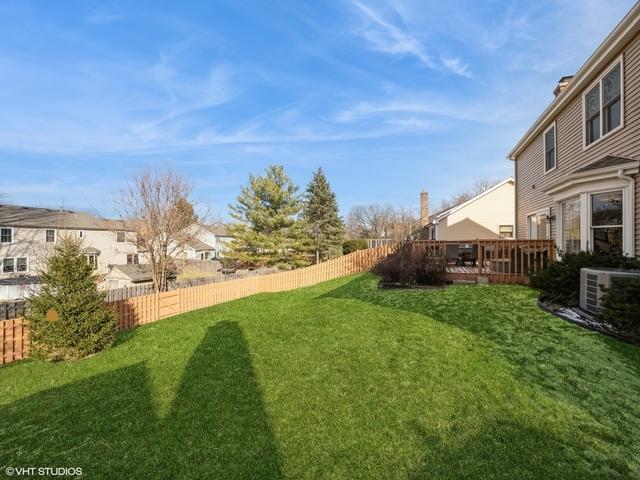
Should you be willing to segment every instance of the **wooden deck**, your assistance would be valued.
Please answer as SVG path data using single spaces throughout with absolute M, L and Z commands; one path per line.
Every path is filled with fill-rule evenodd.
M 511 283 L 524 284 L 528 283 L 529 274 L 543 267 L 547 261 L 556 257 L 555 243 L 551 240 L 518 240 L 488 239 L 486 240 L 472 240 L 450 241 L 420 240 L 413 242 L 413 248 L 419 252 L 429 255 L 447 259 L 447 279 L 452 281 L 461 280 L 472 280 L 477 281 L 477 277 L 486 277 L 490 283 Z

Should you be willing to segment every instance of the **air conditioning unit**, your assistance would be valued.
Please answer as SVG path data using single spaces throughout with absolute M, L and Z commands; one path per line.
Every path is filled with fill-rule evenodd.
M 602 297 L 605 289 L 609 288 L 611 283 L 611 279 L 615 277 L 640 278 L 640 270 L 607 269 L 605 268 L 582 268 L 580 282 L 580 308 L 585 311 L 594 314 L 600 312 Z

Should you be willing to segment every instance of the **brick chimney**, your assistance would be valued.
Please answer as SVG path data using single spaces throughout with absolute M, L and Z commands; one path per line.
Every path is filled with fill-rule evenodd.
M 428 192 L 423 190 L 420 194 L 420 222 L 421 226 L 426 226 L 429 222 L 429 211 Z
M 564 91 L 570 82 L 572 80 L 573 76 L 563 76 L 558 82 L 553 92 L 555 97 L 558 97 L 562 91 Z

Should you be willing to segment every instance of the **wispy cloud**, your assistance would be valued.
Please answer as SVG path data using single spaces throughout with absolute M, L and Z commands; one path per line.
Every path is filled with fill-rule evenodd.
M 400 21 L 395 23 L 388 19 L 383 14 L 372 7 L 358 0 L 351 0 L 364 19 L 364 25 L 356 30 L 359 35 L 370 43 L 373 49 L 382 53 L 400 56 L 410 56 L 415 58 L 424 66 L 431 69 L 448 71 L 454 74 L 469 78 L 472 76 L 469 69 L 469 64 L 464 64 L 459 58 L 441 58 L 437 60 L 433 58 L 419 37 L 403 24 L 402 15 L 396 8 L 390 7 L 399 17 Z

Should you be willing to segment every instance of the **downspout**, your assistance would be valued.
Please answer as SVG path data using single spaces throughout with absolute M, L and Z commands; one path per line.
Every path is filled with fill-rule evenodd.
M 629 182 L 630 193 L 629 198 L 633 198 L 635 194 L 635 178 L 631 176 L 624 174 L 624 169 L 619 169 L 617 172 L 617 178 L 625 180 Z M 635 240 L 634 235 L 631 235 L 629 239 L 630 242 L 628 252 L 631 256 L 635 256 Z M 632 232 L 636 231 L 635 230 L 635 218 L 632 218 L 630 227 Z M 633 208 L 633 201 L 631 204 L 628 208 Z

